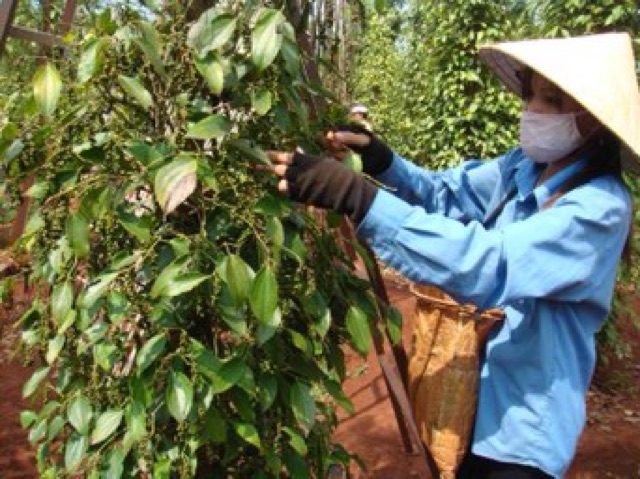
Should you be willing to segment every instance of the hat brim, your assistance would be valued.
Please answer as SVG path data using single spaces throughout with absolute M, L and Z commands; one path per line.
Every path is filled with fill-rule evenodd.
M 533 71 L 542 76 L 547 78 L 544 74 L 516 59 L 506 53 L 487 46 L 480 49 L 479 56 L 485 63 L 510 90 L 522 98 L 523 96 L 523 87 L 521 77 L 521 73 L 526 69 Z M 612 132 L 619 139 L 621 147 L 621 156 L 622 168 L 627 172 L 640 177 L 640 155 L 617 134 Z M 598 115 L 583 105 L 582 106 L 598 119 Z

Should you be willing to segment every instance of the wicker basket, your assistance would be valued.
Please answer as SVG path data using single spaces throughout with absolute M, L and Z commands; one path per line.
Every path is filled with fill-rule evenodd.
M 414 415 L 422 440 L 430 451 L 443 479 L 454 479 L 456 471 L 465 453 L 471 432 L 475 414 L 479 373 L 478 360 L 479 345 L 483 343 L 490 327 L 504 316 L 501 309 L 479 310 L 473 306 L 460 304 L 434 286 L 413 285 L 411 289 L 417 299 L 413 322 L 413 346 L 408 368 L 408 378 L 409 396 Z

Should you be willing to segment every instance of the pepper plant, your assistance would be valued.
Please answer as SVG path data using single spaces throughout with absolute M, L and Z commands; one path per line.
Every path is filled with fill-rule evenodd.
M 13 138 L 1 152 L 13 182 L 33 175 L 35 179 L 27 194 L 34 202 L 27 230 L 18 245 L 29 250 L 37 295 L 20 321 L 23 346 L 38 368 L 24 386 L 23 394 L 33 401 L 20 418 L 37 450 L 37 466 L 41 477 L 321 477 L 332 463 L 349 461 L 349 454 L 329 439 L 336 422 L 336 405 L 353 408 L 340 387 L 346 373 L 341 345 L 348 341 L 362 354 L 369 348 L 369 320 L 376 308 L 368 284 L 354 275 L 349 260 L 334 243 L 334 232 L 318 225 L 305 209 L 278 195 L 270 179 L 253 167 L 267 160 L 262 147 L 292 148 L 306 137 L 305 148 L 312 150 L 314 125 L 301 98 L 318 93 L 307 87 L 293 29 L 279 10 L 258 3 L 233 1 L 208 10 L 191 23 L 180 2 L 163 2 L 156 10 L 106 9 L 82 35 L 77 55 L 70 46 L 64 58 L 39 66 L 34 78 L 32 95 L 21 92 L 11 115 L 22 120 L 10 128 Z

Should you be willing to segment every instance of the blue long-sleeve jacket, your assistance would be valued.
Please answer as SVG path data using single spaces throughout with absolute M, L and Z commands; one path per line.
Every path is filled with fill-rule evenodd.
M 475 304 L 482 308 L 502 306 L 507 316 L 503 323 L 491 331 L 481 366 L 478 407 L 472 447 L 473 453 L 500 461 L 532 465 L 556 477 L 561 477 L 571 462 L 585 419 L 585 396 L 595 365 L 595 335 L 609 312 L 619 259 L 630 227 L 631 199 L 622 182 L 608 174 L 591 180 L 561 195 L 548 208 L 545 203 L 564 181 L 585 166 L 585 160 L 578 161 L 536 187 L 541 168 L 526 157 L 520 148 L 490 162 L 470 161 L 444 172 L 431 172 L 395 155 L 390 168 L 377 178 L 392 188 L 392 193 L 381 189 L 358 228 L 358 235 L 366 240 L 383 261 L 414 281 L 437 285 L 461 302 Z M 485 220 L 511 192 L 512 196 L 494 220 Z

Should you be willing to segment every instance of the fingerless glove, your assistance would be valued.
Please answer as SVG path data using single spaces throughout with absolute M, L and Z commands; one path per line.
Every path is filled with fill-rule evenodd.
M 295 153 L 291 164 L 287 169 L 285 176 L 288 183 L 289 197 L 295 201 L 313 205 L 320 208 L 333 210 L 339 213 L 348 215 L 355 223 L 359 223 L 367 213 L 377 193 L 377 188 L 363 177 L 344 165 L 330 158 L 319 158 L 299 153 Z

